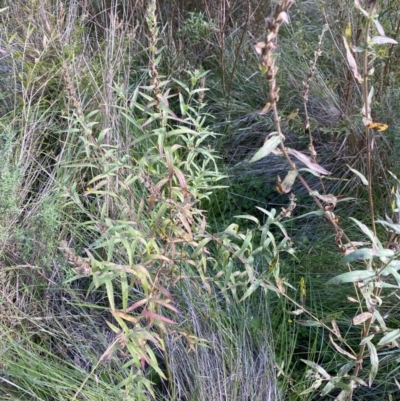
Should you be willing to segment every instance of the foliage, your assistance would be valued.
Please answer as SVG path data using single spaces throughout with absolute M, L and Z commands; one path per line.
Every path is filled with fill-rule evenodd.
M 50 0 L 12 3 L 0 11 L 4 30 L 0 44 L 1 101 L 0 172 L 0 302 L 2 335 L 0 393 L 3 399 L 75 400 L 208 399 L 302 400 L 318 398 L 320 394 L 338 399 L 389 399 L 397 390 L 399 322 L 395 313 L 399 285 L 398 246 L 400 198 L 397 161 L 398 101 L 398 66 L 399 3 L 395 1 L 334 2 L 252 1 L 149 1 L 121 2 L 110 0 L 81 3 Z M 254 71 L 259 56 L 261 75 Z M 264 39 L 259 36 L 266 21 Z
M 365 132 L 367 178 L 357 170 L 351 168 L 367 187 L 369 206 L 369 216 L 372 230 L 358 220 L 353 219 L 370 242 L 351 241 L 340 226 L 334 212 L 338 199 L 332 194 L 321 194 L 311 190 L 308 184 L 299 172 L 292 159 L 294 157 L 306 165 L 314 174 L 329 175 L 330 173 L 316 162 L 316 153 L 313 145 L 311 133 L 308 149 L 312 158 L 283 145 L 284 138 L 278 113 L 279 88 L 276 80 L 277 68 L 273 54 L 276 47 L 276 37 L 283 22 L 289 22 L 287 11 L 292 5 L 292 0 L 279 2 L 266 22 L 266 32 L 265 41 L 256 44 L 255 48 L 261 59 L 260 68 L 268 83 L 270 90 L 269 101 L 262 112 L 272 110 L 276 124 L 276 131 L 268 135 L 261 149 L 257 151 L 249 162 L 254 162 L 273 152 L 281 155 L 287 160 L 290 170 L 282 183 L 278 176 L 277 189 L 280 193 L 290 192 L 297 177 L 307 189 L 321 211 L 331 223 L 336 232 L 335 242 L 345 254 L 342 263 L 347 264 L 350 272 L 342 274 L 328 281 L 327 285 L 354 282 L 355 297 L 349 297 L 350 302 L 355 302 L 361 312 L 352 319 L 353 325 L 364 325 L 360 332 L 360 342 L 358 346 L 351 346 L 342 334 L 336 322 L 336 318 L 327 319 L 319 319 L 315 322 L 305 321 L 298 323 L 314 326 L 325 326 L 329 332 L 329 338 L 336 351 L 347 358 L 335 375 L 329 374 L 321 365 L 309 360 L 302 361 L 314 370 L 312 385 L 299 395 L 305 395 L 313 392 L 325 383 L 320 395 L 326 395 L 336 388 L 342 389 L 336 399 L 353 399 L 353 394 L 359 386 L 372 386 L 379 369 L 379 350 L 396 340 L 399 335 L 398 330 L 387 327 L 378 308 L 383 302 L 381 295 L 384 288 L 399 289 L 396 270 L 392 268 L 397 264 L 396 249 L 390 249 L 397 234 L 396 225 L 388 216 L 386 221 L 376 221 L 392 229 L 392 234 L 385 240 L 389 243 L 384 247 L 378 238 L 376 227 L 372 177 L 372 158 L 374 146 L 374 131 L 384 131 L 389 127 L 385 124 L 374 122 L 371 116 L 371 104 L 374 91 L 373 87 L 369 88 L 369 81 L 373 73 L 371 64 L 375 56 L 374 49 L 377 44 L 398 44 L 394 39 L 387 37 L 375 14 L 376 1 L 367 4 L 368 9 L 363 9 L 357 0 L 355 6 L 365 17 L 364 29 L 365 37 L 363 44 L 350 50 L 351 25 L 348 26 L 344 40 L 347 61 L 355 79 L 361 84 L 364 104 L 361 110 Z M 307 109 L 308 96 L 311 80 L 314 74 L 317 58 L 321 53 L 320 49 L 323 36 L 319 36 L 319 45 L 307 79 L 303 84 L 303 97 L 305 113 L 305 129 L 310 131 Z M 359 377 L 365 357 L 369 359 L 368 382 Z M 360 52 L 363 56 L 363 70 L 360 74 L 353 52 Z M 364 259 L 366 270 L 353 270 L 350 264 Z M 392 274 L 397 284 L 383 283 L 383 278 Z M 370 39 L 370 30 L 373 22 L 379 35 Z M 371 341 L 379 332 L 384 336 L 376 343 Z M 380 258 L 378 264 L 373 263 L 374 258 Z M 372 248 L 357 248 L 371 244 Z M 397 191 L 393 199 L 400 199 Z M 378 322 L 374 330 L 372 325 L 374 321 Z M 395 212 L 395 205 L 391 212 Z

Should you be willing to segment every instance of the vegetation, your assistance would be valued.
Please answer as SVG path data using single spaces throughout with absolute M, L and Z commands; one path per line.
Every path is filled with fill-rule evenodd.
M 400 286 L 400 179 L 398 133 L 400 126 L 399 52 L 400 6 L 397 0 L 331 1 L 213 1 L 111 0 L 72 2 L 61 0 L 0 2 L 3 31 L 0 41 L 0 328 L 0 399 L 5 400 L 192 400 L 396 400 L 400 391 L 399 370 L 400 320 L 397 312 Z

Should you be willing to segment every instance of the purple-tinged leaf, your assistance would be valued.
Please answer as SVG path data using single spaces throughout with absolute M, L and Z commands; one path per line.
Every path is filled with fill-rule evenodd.
M 354 76 L 360 84 L 361 83 L 363 82 L 363 79 L 358 70 L 357 66 L 356 61 L 352 53 L 345 37 L 343 37 L 344 43 L 346 49 L 346 53 L 347 59 L 349 66 L 352 71 Z
M 373 314 L 369 312 L 365 312 L 358 315 L 352 319 L 354 325 L 358 325 L 363 323 L 368 320 L 372 318 Z
M 307 156 L 300 152 L 294 149 L 288 148 L 286 148 L 287 153 L 294 156 L 295 157 L 300 161 L 305 164 L 308 168 L 322 175 L 330 175 L 331 173 Z

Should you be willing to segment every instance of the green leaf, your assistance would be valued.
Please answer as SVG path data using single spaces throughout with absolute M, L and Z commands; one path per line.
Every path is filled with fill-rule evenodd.
M 388 227 L 394 231 L 398 234 L 400 234 L 400 224 L 391 223 L 385 222 L 387 221 L 378 220 L 377 223 L 379 223 Z
M 397 330 L 393 330 L 387 334 L 383 337 L 381 339 L 378 343 L 379 346 L 384 345 L 391 343 L 395 340 L 400 337 L 400 329 L 395 329 Z
M 379 360 L 377 352 L 375 346 L 371 343 L 373 342 L 368 341 L 367 344 L 369 351 L 370 355 L 371 369 L 369 375 L 369 386 L 371 387 L 374 380 L 378 371 L 379 364 Z
M 370 43 L 372 44 L 376 44 L 380 45 L 385 44 L 397 44 L 399 43 L 395 40 L 391 38 L 384 36 L 376 36 L 372 38 Z
M 398 272 L 393 268 L 390 266 L 389 266 L 384 269 L 386 274 L 387 273 L 388 273 L 392 275 L 396 281 L 398 285 L 399 287 L 400 285 L 400 276 Z
M 349 218 L 354 221 L 358 226 L 363 233 L 369 237 L 374 246 L 374 248 L 378 248 L 382 249 L 383 248 L 380 242 L 376 236 L 374 234 L 367 226 L 356 219 L 351 217 Z
M 388 329 L 387 328 L 386 324 L 382 316 L 376 307 L 373 313 L 374 313 L 374 317 L 378 322 L 382 331 L 384 332 Z
M 205 245 L 213 239 L 208 237 L 200 241 L 192 255 L 192 258 L 194 258 L 198 256 L 204 249 Z
M 326 385 L 321 392 L 321 396 L 327 395 L 329 393 L 335 388 L 335 384 L 330 381 L 326 384 Z
M 373 334 L 369 335 L 369 336 L 362 339 L 360 343 L 360 345 L 368 344 L 367 343 L 367 342 L 372 340 L 375 336 L 375 334 Z
M 254 222 L 259 226 L 260 224 L 259 220 L 255 217 L 251 215 L 237 215 L 233 217 L 237 218 L 250 220 Z
M 255 162 L 265 157 L 277 148 L 281 141 L 281 137 L 277 134 L 272 136 L 264 142 L 263 146 L 260 148 L 250 160 L 250 164 L 251 163 Z
M 374 257 L 391 257 L 394 255 L 394 251 L 389 249 L 382 249 L 376 250 L 367 248 L 363 248 L 355 251 L 346 256 L 342 259 L 341 263 L 345 264 L 351 262 L 358 260 L 368 260 L 373 258 Z
M 304 171 L 307 172 L 308 172 L 317 177 L 321 176 L 319 175 L 320 174 L 315 171 L 311 169 L 307 168 L 301 168 L 297 170 L 300 172 Z
M 301 359 L 302 362 L 314 369 L 324 377 L 325 379 L 330 380 L 331 378 L 331 376 L 329 375 L 325 369 L 324 369 L 319 365 L 312 361 Z
M 262 279 L 257 279 L 256 281 L 252 283 L 248 289 L 240 300 L 240 302 L 241 302 L 247 298 L 255 292 L 258 288 L 262 282 Z
M 341 274 L 329 280 L 326 284 L 327 285 L 333 284 L 337 284 L 353 282 L 358 282 L 368 280 L 370 280 L 376 277 L 376 273 L 370 271 L 364 270 L 359 270 L 357 271 L 353 271 Z
M 110 307 L 112 311 L 116 311 L 115 310 L 114 291 L 112 283 L 111 278 L 105 282 L 107 294 L 108 302 L 109 300 Z
M 127 275 L 125 271 L 122 271 L 120 275 L 121 285 L 121 291 L 122 299 L 123 311 L 127 311 L 126 310 L 128 306 L 129 288 L 128 283 L 128 279 Z
M 237 254 L 240 257 L 244 255 L 246 251 L 249 251 L 251 254 L 252 249 L 251 245 L 251 241 L 253 237 L 253 235 L 251 231 L 248 231 L 244 240 L 241 248 Z
M 348 168 L 355 174 L 359 177 L 363 185 L 369 186 L 368 185 L 368 181 L 364 175 L 358 171 L 354 169 L 347 165 Z

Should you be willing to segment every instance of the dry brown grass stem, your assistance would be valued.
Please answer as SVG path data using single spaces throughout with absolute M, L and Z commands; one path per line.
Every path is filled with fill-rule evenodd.
M 161 93 L 159 75 L 156 64 L 157 52 L 158 30 L 157 26 L 156 5 L 156 0 L 150 0 L 147 11 L 146 19 L 149 32 L 149 70 L 151 78 L 153 89 L 153 96 L 156 102 L 156 108 L 159 109 L 159 97 Z

